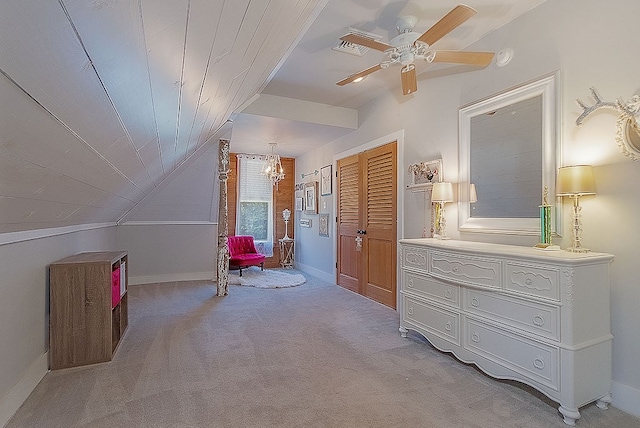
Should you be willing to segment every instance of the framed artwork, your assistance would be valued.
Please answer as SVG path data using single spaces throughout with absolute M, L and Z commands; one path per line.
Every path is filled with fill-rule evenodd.
M 331 195 L 332 191 L 332 165 L 328 165 L 321 168 L 320 173 L 320 195 L 323 196 Z
M 298 211 L 303 211 L 304 209 L 304 198 L 302 197 L 296 197 L 295 200 L 295 210 Z
M 317 203 L 317 192 L 318 182 L 316 181 L 306 183 L 304 191 L 304 209 L 305 213 L 310 214 L 318 214 Z
M 303 218 L 299 220 L 299 223 L 301 227 L 310 228 L 312 227 L 312 220 L 307 218 Z
M 418 163 L 409 165 L 408 171 L 411 176 L 411 183 L 406 188 L 429 186 L 433 183 L 442 181 L 442 159 L 434 159 L 436 160 L 425 161 Z
M 319 217 L 319 235 L 325 237 L 329 237 L 329 214 L 320 214 Z

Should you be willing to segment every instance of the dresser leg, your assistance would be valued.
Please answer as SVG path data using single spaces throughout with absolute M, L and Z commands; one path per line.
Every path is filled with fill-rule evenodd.
M 580 414 L 577 408 L 575 409 L 568 409 L 564 407 L 561 405 L 558 409 L 563 416 L 564 423 L 570 426 L 575 426 L 575 424 L 576 420 L 580 418 Z
M 603 397 L 597 400 L 596 402 L 596 406 L 601 409 L 608 409 L 609 404 L 613 401 L 612 400 L 611 394 L 608 394 Z
M 408 330 L 405 328 L 401 326 L 400 325 L 399 330 L 401 337 L 406 338 L 407 336 Z

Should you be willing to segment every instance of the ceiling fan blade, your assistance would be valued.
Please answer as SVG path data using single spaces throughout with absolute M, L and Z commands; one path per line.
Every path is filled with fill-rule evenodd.
M 465 5 L 458 5 L 437 22 L 416 40 L 432 46 L 437 41 L 463 23 L 477 13 L 473 8 Z
M 417 85 L 416 70 L 414 64 L 410 64 L 401 69 L 401 76 L 403 95 L 407 95 L 417 91 Z
M 350 33 L 341 37 L 340 40 L 359 45 L 384 52 L 385 51 L 394 48 L 387 44 L 353 33 Z
M 364 77 L 372 73 L 381 69 L 383 67 L 379 64 L 376 65 L 369 68 L 359 72 L 351 75 L 344 79 L 336 83 L 337 85 L 342 86 L 346 85 L 346 84 L 354 82 L 357 78 Z
M 482 66 L 486 66 L 490 64 L 495 54 L 492 52 L 481 52 L 459 51 L 435 51 L 435 56 L 431 62 L 438 63 L 455 63 Z

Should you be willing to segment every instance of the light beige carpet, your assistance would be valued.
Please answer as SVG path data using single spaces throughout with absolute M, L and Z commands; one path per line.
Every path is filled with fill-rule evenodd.
M 130 287 L 130 326 L 112 362 L 81 368 L 49 372 L 6 427 L 323 427 L 438 427 L 490 427 L 565 428 L 554 403 L 514 383 L 496 381 L 434 349 L 416 334 L 404 340 L 398 333 L 398 316 L 395 311 L 340 288 L 308 276 L 303 287 L 266 290 L 232 285 L 226 297 L 215 297 L 215 284 L 202 282 L 152 284 Z M 583 409 L 577 427 L 640 428 L 640 420 L 613 408 L 604 411 L 591 404 Z

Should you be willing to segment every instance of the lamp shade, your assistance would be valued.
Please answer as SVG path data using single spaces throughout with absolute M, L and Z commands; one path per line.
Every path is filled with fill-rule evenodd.
M 477 196 L 476 187 L 474 183 L 470 183 L 469 194 L 469 201 L 470 203 L 474 203 L 478 201 Z
M 591 195 L 596 194 L 596 186 L 591 165 L 576 165 L 574 166 L 570 166 L 562 167 L 558 170 L 556 188 L 556 192 L 557 196 L 572 196 Z
M 431 198 L 432 202 L 453 202 L 453 187 L 452 183 L 448 182 L 437 182 L 433 184 Z

